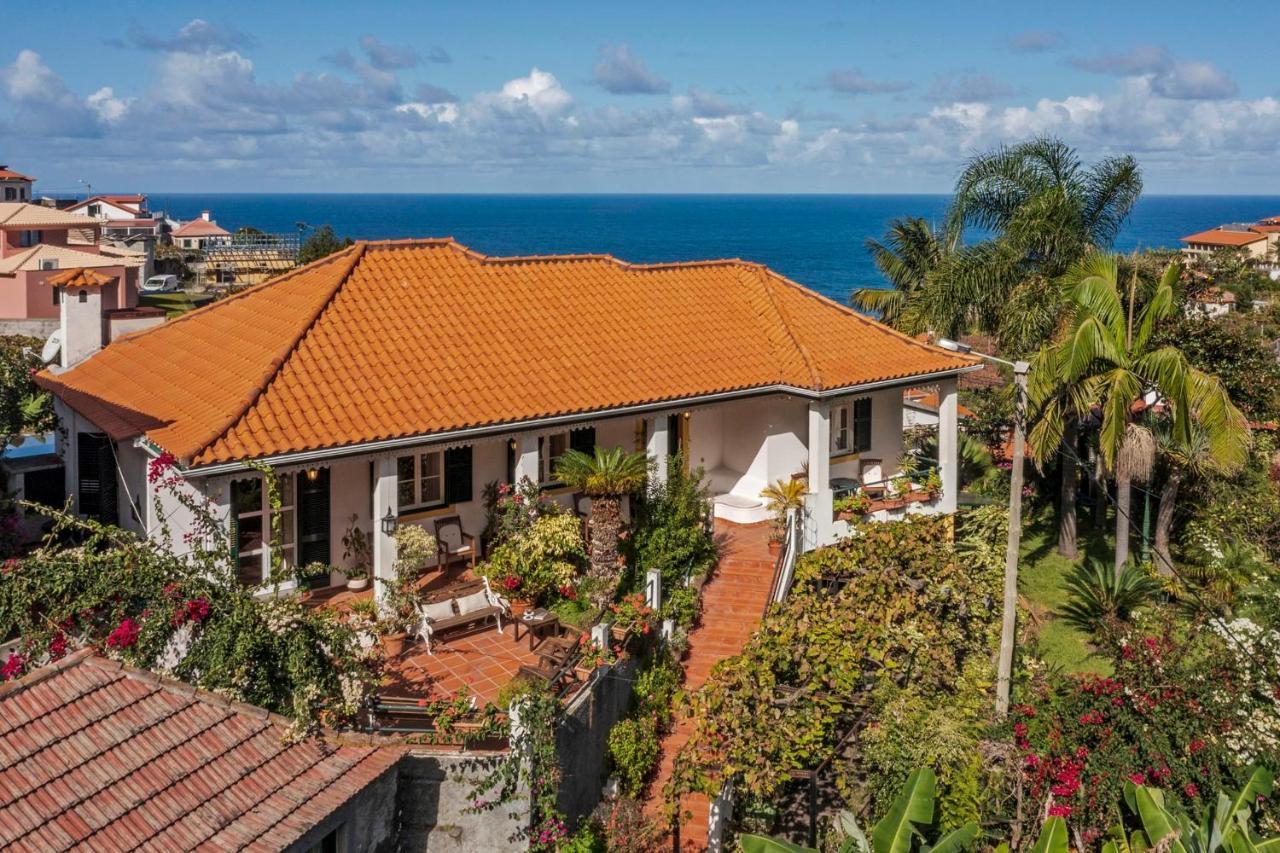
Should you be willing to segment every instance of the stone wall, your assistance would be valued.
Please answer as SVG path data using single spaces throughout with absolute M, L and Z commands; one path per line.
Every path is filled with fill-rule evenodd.
M 291 853 L 304 853 L 316 847 L 327 835 L 336 830 L 339 838 L 338 849 L 356 853 L 371 853 L 375 851 L 392 851 L 395 846 L 395 811 L 399 764 L 389 769 L 335 812 L 314 827 L 287 850 Z
M 494 754 L 449 754 L 424 751 L 408 755 L 400 762 L 399 783 L 395 797 L 399 834 L 398 852 L 445 851 L 514 851 L 527 849 L 527 842 L 517 837 L 528 822 L 528 797 L 518 795 L 509 802 L 487 811 L 476 813 L 467 812 L 476 782 L 484 777 L 498 756 Z
M 607 739 L 610 729 L 628 712 L 632 683 L 638 672 L 640 662 L 635 658 L 629 658 L 596 675 L 588 688 L 581 691 L 571 700 L 557 732 L 556 744 L 562 775 L 558 804 L 572 827 L 579 818 L 590 814 L 600 800 L 607 761 Z
M 59 321 L 56 317 L 46 319 L 0 319 L 0 336 L 25 335 L 45 339 L 59 328 Z

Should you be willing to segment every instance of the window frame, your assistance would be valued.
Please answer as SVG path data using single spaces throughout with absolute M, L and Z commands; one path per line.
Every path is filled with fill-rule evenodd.
M 446 474 L 444 466 L 444 449 L 440 448 L 432 450 L 422 450 L 397 457 L 397 503 L 399 512 L 412 511 L 442 507 L 446 505 Z M 423 458 L 429 456 L 434 456 L 437 460 L 440 499 L 427 501 L 423 497 L 423 487 L 428 477 L 424 472 Z M 403 477 L 399 466 L 406 460 L 412 460 L 412 480 Z M 400 487 L 412 483 L 412 500 L 407 503 L 401 500 Z
M 474 445 L 465 444 L 456 446 L 429 448 L 397 456 L 397 505 L 399 514 L 440 508 L 475 501 L 474 478 Z M 411 484 L 411 501 L 402 500 L 402 489 Z M 403 466 L 407 460 L 412 460 L 411 480 Z M 435 484 L 436 497 L 428 499 L 427 495 L 431 484 Z M 434 467 L 423 460 L 434 457 Z
M 865 396 L 848 400 L 831 408 L 830 451 L 832 456 L 869 452 L 872 448 L 873 418 L 873 405 L 871 397 Z
M 592 449 L 596 446 L 596 430 L 594 426 L 586 426 L 567 429 L 540 436 L 538 440 L 538 486 L 543 489 L 558 488 L 564 485 L 562 481 L 555 479 L 555 462 L 570 450 L 576 449 L 588 452 L 584 444 L 575 445 L 573 433 L 589 432 Z M 560 453 L 552 454 L 549 449 L 553 439 L 563 440 L 564 445 Z
M 259 566 L 259 577 L 251 586 L 262 586 L 269 582 L 271 563 L 272 511 L 270 505 L 270 494 L 264 477 L 237 477 L 231 481 L 230 509 L 234 528 L 233 542 L 237 567 L 237 579 L 248 587 L 244 572 L 246 557 L 258 558 Z M 279 512 L 282 517 L 281 538 L 282 565 L 286 568 L 294 568 L 298 542 L 297 477 L 294 472 L 276 474 L 281 504 Z M 240 511 L 236 491 L 239 483 L 256 483 L 259 491 L 258 509 Z M 242 548 L 241 539 L 242 522 L 246 519 L 261 519 L 260 541 L 257 547 L 246 550 Z M 281 588 L 292 588 L 292 581 L 284 581 Z

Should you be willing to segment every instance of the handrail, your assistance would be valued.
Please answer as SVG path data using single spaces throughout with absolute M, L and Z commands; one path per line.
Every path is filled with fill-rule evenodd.
M 776 602 L 780 602 L 785 598 L 793 580 L 795 563 L 800 550 L 802 535 L 802 516 L 798 509 L 788 509 L 784 530 L 783 542 L 775 564 L 769 595 L 766 601 L 764 610 L 767 614 L 770 605 Z

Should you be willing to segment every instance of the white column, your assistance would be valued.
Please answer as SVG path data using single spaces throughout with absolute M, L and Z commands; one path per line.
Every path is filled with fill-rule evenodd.
M 373 567 L 375 596 L 379 601 L 383 598 L 386 582 L 395 578 L 396 549 L 394 539 L 382 531 L 382 521 L 389 509 L 393 516 L 398 515 L 397 466 L 396 457 L 385 457 L 376 460 L 373 502 L 372 537 L 373 547 Z
M 539 441 L 538 436 L 530 434 L 517 436 L 514 440 L 517 446 L 516 451 L 515 480 L 518 484 L 524 477 L 528 477 L 535 484 L 539 482 Z
M 939 381 L 939 434 L 938 438 L 940 475 L 942 482 L 942 490 L 939 502 L 939 511 L 949 513 L 956 511 L 959 487 L 958 432 L 958 395 L 957 380 L 953 377 Z
M 833 494 L 830 483 L 830 403 L 815 401 L 808 406 L 808 486 L 809 494 L 806 507 L 810 520 L 809 528 L 814 531 L 814 541 L 805 543 L 807 550 L 813 547 L 829 544 L 834 541 L 833 518 Z
M 649 433 L 646 450 L 647 455 L 653 465 L 652 469 L 654 481 L 658 483 L 665 483 L 668 476 L 668 452 L 669 448 L 668 421 L 667 416 L 656 416 L 650 419 Z

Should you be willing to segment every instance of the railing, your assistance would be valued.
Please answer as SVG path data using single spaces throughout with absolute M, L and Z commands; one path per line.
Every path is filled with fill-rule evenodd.
M 801 547 L 803 535 L 803 517 L 800 511 L 791 508 L 787 514 L 784 530 L 784 539 L 775 564 L 770 592 L 765 605 L 765 613 L 771 604 L 784 600 L 794 578 L 794 569 Z

